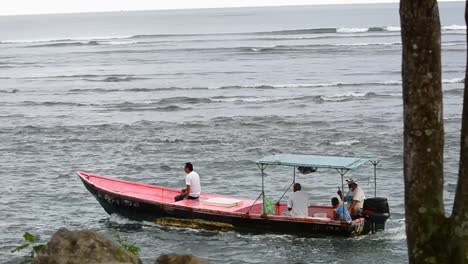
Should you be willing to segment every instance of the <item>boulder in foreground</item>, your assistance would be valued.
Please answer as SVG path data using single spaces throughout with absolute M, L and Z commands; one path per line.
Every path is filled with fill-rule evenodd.
M 189 255 L 166 254 L 161 254 L 158 258 L 155 263 L 156 264 L 207 264 L 207 262 L 200 258 L 195 256 Z
M 138 264 L 142 262 L 137 256 L 127 251 L 116 243 L 93 231 L 87 230 L 75 231 L 71 231 L 65 228 L 61 228 L 55 233 L 47 244 L 45 248 L 32 262 L 36 264 L 46 264 L 65 263 L 69 264 L 100 263 L 127 263 Z

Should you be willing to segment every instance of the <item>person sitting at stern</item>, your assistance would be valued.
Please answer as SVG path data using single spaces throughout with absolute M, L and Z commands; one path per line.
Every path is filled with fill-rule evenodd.
M 331 203 L 334 210 L 334 220 L 343 221 L 352 221 L 351 216 L 346 206 L 340 205 L 338 198 L 334 197 L 331 199 Z

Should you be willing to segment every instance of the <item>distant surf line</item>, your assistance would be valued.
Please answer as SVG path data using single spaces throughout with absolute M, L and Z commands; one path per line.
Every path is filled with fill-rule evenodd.
M 314 28 L 292 29 L 287 29 L 267 31 L 249 32 L 232 32 L 210 33 L 186 33 L 164 34 L 144 34 L 125 36 L 109 36 L 97 37 L 99 36 L 76 38 L 47 39 L 13 40 L 0 40 L 0 44 L 20 44 L 37 43 L 60 42 L 78 42 L 69 44 L 79 45 L 86 44 L 85 42 L 88 41 L 88 45 L 94 45 L 99 44 L 91 41 L 121 40 L 136 39 L 165 38 L 179 37 L 212 36 L 222 36 L 257 35 L 261 36 L 268 35 L 283 35 L 287 36 L 292 35 L 306 35 L 329 34 L 339 34 L 344 35 L 349 34 L 372 33 L 377 33 L 400 32 L 401 28 L 398 26 L 373 26 L 369 27 L 324 27 Z M 466 26 L 462 25 L 447 25 L 440 28 L 444 32 L 455 32 L 460 31 L 460 34 L 465 34 L 462 31 L 466 30 Z

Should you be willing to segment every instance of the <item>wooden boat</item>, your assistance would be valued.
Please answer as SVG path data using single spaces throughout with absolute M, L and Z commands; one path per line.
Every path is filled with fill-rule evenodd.
M 118 214 L 133 220 L 149 221 L 164 225 L 225 230 L 242 230 L 260 232 L 290 233 L 304 235 L 324 235 L 353 236 L 365 234 L 383 229 L 389 213 L 370 212 L 370 217 L 365 215 L 350 222 L 333 220 L 333 207 L 313 205 L 308 207 L 309 216 L 303 217 L 283 216 L 283 212 L 287 211 L 287 204 L 281 201 L 284 194 L 274 206 L 274 211 L 267 213 L 265 193 L 263 187 L 264 170 L 269 165 L 282 165 L 298 167 L 325 168 L 334 168 L 340 172 L 343 185 L 343 176 L 347 171 L 358 167 L 369 160 L 354 158 L 306 155 L 280 154 L 265 157 L 256 162 L 262 172 L 262 191 L 256 200 L 204 193 L 196 200 L 185 199 L 175 203 L 174 196 L 180 193 L 178 189 L 127 181 L 79 171 L 78 175 L 87 189 L 92 193 L 107 213 L 112 214 Z M 377 217 L 371 217 L 374 213 L 378 213 Z M 293 184 L 296 177 L 294 172 Z M 381 222 L 376 223 L 375 218 Z

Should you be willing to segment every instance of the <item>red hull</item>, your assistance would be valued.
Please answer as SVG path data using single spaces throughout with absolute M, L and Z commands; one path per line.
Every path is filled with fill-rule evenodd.
M 315 234 L 326 234 L 350 236 L 366 233 L 363 218 L 357 219 L 350 223 L 332 220 L 333 216 L 333 209 L 329 206 L 309 206 L 309 217 L 296 217 L 282 216 L 282 212 L 287 211 L 286 204 L 282 203 L 276 206 L 274 215 L 262 215 L 262 203 L 261 199 L 255 203 L 256 200 L 212 194 L 202 193 L 199 200 L 182 200 L 175 203 L 174 198 L 181 190 L 170 188 L 121 180 L 83 172 L 77 173 L 87 188 L 98 200 L 108 213 L 117 213 L 136 220 L 157 221 L 158 218 L 197 219 L 225 223 L 235 228 L 260 229 L 276 232 Z M 325 217 L 311 217 L 318 213 Z

